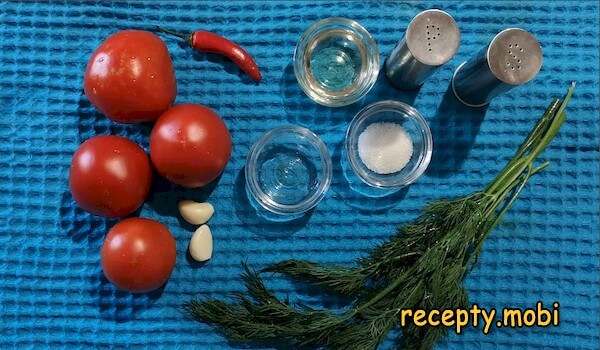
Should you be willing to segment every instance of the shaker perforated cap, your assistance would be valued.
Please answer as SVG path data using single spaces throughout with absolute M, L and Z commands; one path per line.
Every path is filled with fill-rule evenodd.
M 531 81 L 540 71 L 542 64 L 542 49 L 538 40 L 531 33 L 519 28 L 508 28 L 498 33 L 488 45 L 467 61 L 463 63 L 456 69 L 452 81 L 452 88 L 456 97 L 464 104 L 473 107 L 485 106 L 490 100 L 515 87 Z
M 408 90 L 417 88 L 441 66 L 450 60 L 456 53 L 460 44 L 460 33 L 457 23 L 448 13 L 437 9 L 430 9 L 417 14 L 410 22 L 402 38 L 386 59 L 384 66 L 386 77 L 396 88 Z
M 530 81 L 535 77 L 541 68 L 542 64 L 542 52 L 540 44 L 536 38 L 530 33 L 520 28 L 509 28 L 497 34 L 492 40 L 489 46 L 487 53 L 488 64 L 492 72 L 498 79 L 507 84 L 514 85 L 520 85 Z
M 432 9 L 421 12 L 413 18 L 408 27 L 406 33 L 406 42 L 411 53 L 417 60 L 426 65 L 433 66 L 439 66 L 444 64 L 450 60 L 456 53 L 460 44 L 460 32 L 456 21 L 446 12 L 436 9 Z

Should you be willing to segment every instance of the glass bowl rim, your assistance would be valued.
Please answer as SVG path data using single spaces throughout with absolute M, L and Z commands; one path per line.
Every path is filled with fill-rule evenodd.
M 322 199 L 325 195 L 331 184 L 332 178 L 332 164 L 331 157 L 327 148 L 323 142 L 315 133 L 308 129 L 300 126 L 289 125 L 277 127 L 266 132 L 259 137 L 252 146 L 247 156 L 245 170 L 246 186 L 253 198 L 264 208 L 273 213 L 281 215 L 291 215 L 303 213 L 315 207 Z M 269 197 L 260 187 L 257 177 L 257 163 L 258 157 L 265 148 L 268 145 L 279 138 L 288 136 L 301 139 L 311 145 L 315 150 L 322 164 L 322 170 L 320 174 L 319 184 L 312 195 L 298 203 L 290 205 L 278 203 Z

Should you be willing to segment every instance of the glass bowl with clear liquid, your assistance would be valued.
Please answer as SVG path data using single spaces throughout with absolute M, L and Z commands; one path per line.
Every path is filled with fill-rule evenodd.
M 356 102 L 369 92 L 376 82 L 379 71 L 379 55 L 376 43 L 367 30 L 358 23 L 352 20 L 344 18 L 329 18 L 320 21 L 311 26 L 301 37 L 296 47 L 294 55 L 294 71 L 298 82 L 304 92 L 317 103 L 332 107 L 340 107 Z
M 332 178 L 332 165 L 330 155 L 325 145 L 313 132 L 305 128 L 297 126 L 284 126 L 272 130 L 262 135 L 253 145 L 248 155 L 245 169 L 246 189 L 251 198 L 261 206 L 270 212 L 281 215 L 292 215 L 305 213 L 317 205 L 322 199 L 330 186 Z

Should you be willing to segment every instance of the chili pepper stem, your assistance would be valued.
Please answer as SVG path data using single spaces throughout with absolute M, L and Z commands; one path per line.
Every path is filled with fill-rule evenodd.
M 157 25 L 156 27 L 158 30 L 171 35 L 181 38 L 184 40 L 191 46 L 193 45 L 192 38 L 193 34 L 184 34 L 167 29 L 163 27 Z

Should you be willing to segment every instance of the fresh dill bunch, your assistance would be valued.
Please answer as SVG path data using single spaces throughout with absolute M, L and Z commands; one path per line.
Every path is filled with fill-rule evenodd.
M 486 188 L 466 196 L 448 200 L 441 200 L 428 205 L 416 220 L 403 226 L 387 241 L 377 246 L 353 266 L 328 265 L 301 260 L 288 260 L 268 266 L 259 272 L 252 271 L 244 264 L 245 272 L 242 277 L 248 292 L 236 295 L 237 302 L 229 303 L 218 300 L 194 300 L 184 305 L 186 311 L 195 319 L 217 325 L 233 340 L 241 342 L 262 341 L 284 341 L 299 347 L 366 350 L 377 348 L 391 330 L 399 324 L 401 310 L 409 309 L 435 310 L 466 309 L 469 305 L 469 298 L 463 283 L 466 276 L 475 266 L 485 240 L 520 194 L 530 177 L 550 164 L 546 162 L 534 168 L 533 163 L 554 137 L 566 118 L 565 109 L 574 89 L 574 83 L 561 102 L 555 98 L 507 165 Z M 337 310 L 316 310 L 303 305 L 293 305 L 287 300 L 280 300 L 266 288 L 259 273 L 281 273 L 294 280 L 325 287 L 341 296 L 353 297 L 350 307 Z M 444 326 L 418 327 L 411 323 L 402 328 L 401 349 L 431 349 L 449 331 Z

